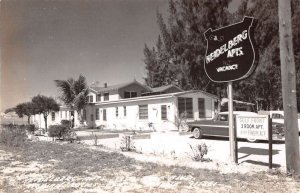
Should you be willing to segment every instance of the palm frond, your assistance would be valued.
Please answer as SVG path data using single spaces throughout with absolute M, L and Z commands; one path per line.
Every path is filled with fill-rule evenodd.
M 61 93 L 60 98 L 66 105 L 71 105 L 75 97 L 75 92 L 74 94 L 73 87 L 74 81 L 73 79 L 70 79 L 66 80 L 55 80 L 56 85 L 59 89 Z
M 83 90 L 87 88 L 87 84 L 86 79 L 83 75 L 80 75 L 78 79 L 78 81 L 77 79 L 74 83 L 74 91 L 75 95 L 77 95 L 83 91 Z

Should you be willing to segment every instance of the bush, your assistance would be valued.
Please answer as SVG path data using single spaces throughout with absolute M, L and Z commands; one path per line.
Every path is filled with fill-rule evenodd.
M 48 132 L 48 136 L 50 137 L 54 137 L 52 138 L 56 137 L 60 139 L 63 137 L 67 136 L 70 131 L 70 128 L 64 125 L 53 125 L 49 126 Z
M 192 151 L 192 156 L 191 156 L 194 161 L 202 161 L 200 162 L 207 160 L 205 159 L 204 158 L 204 154 L 205 156 L 208 152 L 208 149 L 206 144 L 204 143 L 196 145 L 193 148 L 193 146 L 189 144 Z
M 5 126 L 0 129 L 0 143 L 2 143 L 10 147 L 23 147 L 27 139 L 26 131 L 19 126 L 13 125 L 8 125 L 10 126 Z
M 32 134 L 37 130 L 37 129 L 34 124 L 28 124 L 30 125 L 26 125 L 26 127 L 25 127 L 28 132 Z
M 67 127 L 70 127 L 71 125 L 71 121 L 69 120 L 61 120 L 61 125 L 63 125 Z
M 135 151 L 136 149 L 135 145 L 134 147 L 134 143 L 132 137 L 133 136 L 127 135 L 125 135 L 121 137 L 121 141 L 120 148 L 122 151 Z

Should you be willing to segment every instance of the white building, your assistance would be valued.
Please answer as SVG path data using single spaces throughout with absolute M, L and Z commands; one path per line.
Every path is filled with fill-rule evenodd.
M 214 117 L 217 106 L 217 96 L 198 90 L 184 91 L 176 86 L 172 85 L 155 88 L 150 88 L 136 81 L 112 86 L 103 85 L 103 87 L 91 86 L 87 99 L 88 104 L 83 113 L 86 127 L 100 127 L 108 129 L 115 129 L 122 130 L 126 129 L 131 130 L 154 130 L 158 131 L 163 130 L 177 130 L 177 124 L 180 115 L 186 114 L 186 121 L 191 121 L 203 119 L 211 119 Z M 75 119 L 75 127 L 79 125 L 76 112 L 74 113 L 69 109 L 62 109 L 59 112 L 50 114 L 52 115 L 48 117 L 48 125 L 59 123 L 62 119 L 70 119 L 69 115 L 73 114 Z

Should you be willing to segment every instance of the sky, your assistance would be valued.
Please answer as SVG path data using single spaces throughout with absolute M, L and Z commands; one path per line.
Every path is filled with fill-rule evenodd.
M 145 43 L 150 46 L 154 45 L 157 39 L 159 31 L 156 21 L 156 11 L 158 10 L 167 18 L 168 0 L 163 0 L 4 0 L 0 0 L 1 12 L 1 77 L 0 81 L 1 91 L 0 112 L 23 102 L 30 101 L 33 96 L 40 94 L 56 98 L 59 94 L 53 80 L 65 80 L 72 77 L 76 79 L 81 74 L 87 78 L 88 85 L 97 80 L 101 85 L 105 83 L 112 85 L 131 81 L 135 79 L 141 82 L 146 75 L 143 51 Z

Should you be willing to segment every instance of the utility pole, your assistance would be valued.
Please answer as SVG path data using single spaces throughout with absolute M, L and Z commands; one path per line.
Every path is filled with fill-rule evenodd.
M 300 174 L 300 167 L 299 144 L 299 139 L 297 117 L 296 85 L 296 81 L 295 64 L 294 58 L 292 37 L 291 16 L 291 0 L 278 0 L 279 24 L 280 48 L 281 73 L 282 85 L 283 104 L 284 110 L 285 140 L 286 156 L 286 160 L 287 172 L 291 174 Z

